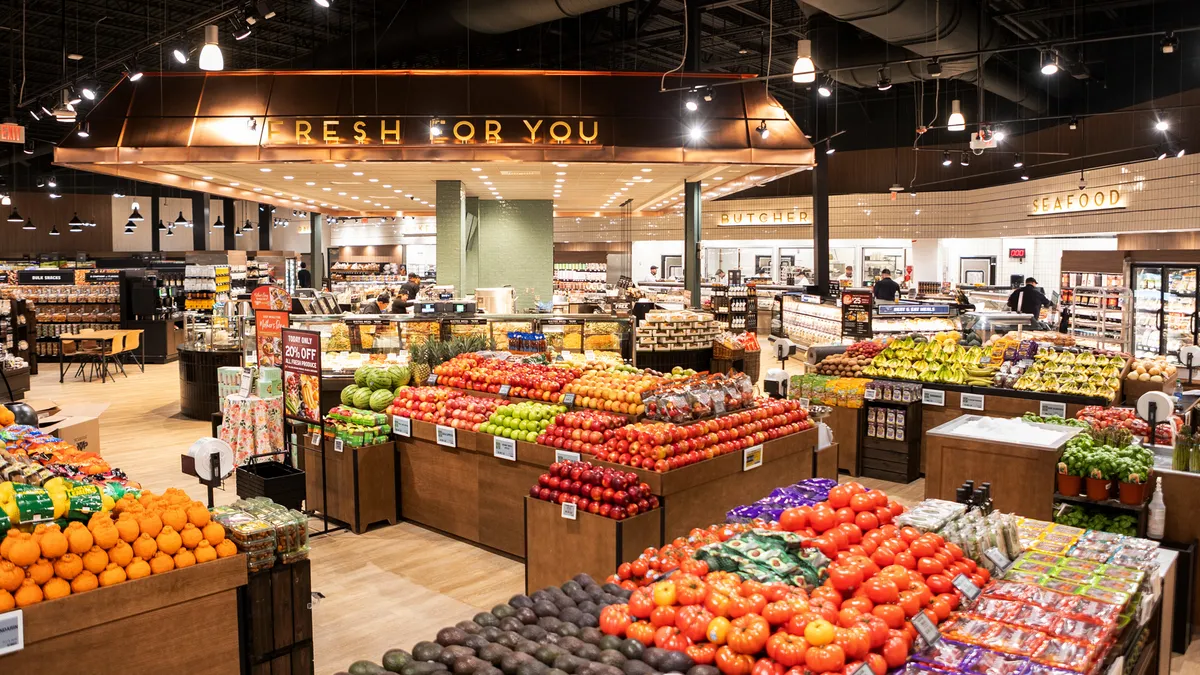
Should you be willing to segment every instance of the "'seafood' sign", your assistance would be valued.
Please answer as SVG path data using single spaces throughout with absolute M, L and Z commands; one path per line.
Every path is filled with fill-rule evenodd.
M 1118 188 L 1075 191 L 1040 197 L 1033 199 L 1033 209 L 1029 216 L 1042 216 L 1125 208 L 1124 196 Z

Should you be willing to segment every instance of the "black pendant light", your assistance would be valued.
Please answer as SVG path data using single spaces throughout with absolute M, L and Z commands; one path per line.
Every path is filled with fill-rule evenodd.
M 176 220 L 175 218 L 174 225 L 176 227 L 186 227 L 190 224 L 184 217 L 181 210 Z
M 223 229 L 226 225 L 222 222 L 220 214 L 218 216 L 212 227 L 215 229 Z
M 169 237 L 174 236 L 174 228 L 172 227 L 168 227 L 165 236 Z
M 133 202 L 133 209 L 128 219 L 130 221 L 135 222 L 141 222 L 145 219 L 143 217 L 139 211 L 139 206 L 137 202 Z
M 168 229 L 166 225 L 164 224 L 163 220 L 159 219 L 161 220 L 158 223 L 157 228 L 160 232 L 167 231 Z
M 131 221 L 127 221 L 124 232 L 127 235 L 135 233 L 135 226 Z
M 253 224 L 248 218 L 242 228 L 243 231 L 251 231 L 255 228 Z
M 32 219 L 27 218 L 22 228 L 24 230 L 31 231 L 36 229 L 34 225 L 31 220 Z
M 73 233 L 81 232 L 83 228 L 83 222 L 76 213 L 69 222 L 69 231 Z
M 235 229 L 235 235 L 236 237 L 240 237 L 244 236 L 243 233 L 243 229 L 239 227 Z
M 11 223 L 21 223 L 24 219 L 20 215 L 16 207 L 14 207 L 11 212 L 10 216 L 8 217 L 7 221 Z
M 60 233 L 57 231 L 56 226 L 52 226 L 52 228 L 50 232 L 49 233 L 50 236 L 60 236 Z

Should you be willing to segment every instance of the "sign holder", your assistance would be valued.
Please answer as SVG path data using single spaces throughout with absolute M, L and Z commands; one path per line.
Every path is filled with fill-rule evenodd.
M 282 328 L 280 362 L 284 386 L 284 420 L 314 425 L 319 429 L 319 434 L 314 443 L 321 457 L 321 483 L 322 505 L 328 505 L 328 466 L 326 452 L 324 420 L 320 406 L 321 370 L 320 332 L 316 331 Z M 319 536 L 350 528 L 340 525 L 331 528 L 326 506 L 321 512 L 322 529 L 309 536 Z M 359 488 L 358 456 L 354 453 L 354 490 L 356 496 Z M 285 433 L 285 443 L 292 444 L 293 435 Z M 287 448 L 289 458 L 298 450 L 293 446 Z M 355 499 L 356 521 L 359 500 Z M 307 510 L 306 515 L 314 515 L 315 511 Z

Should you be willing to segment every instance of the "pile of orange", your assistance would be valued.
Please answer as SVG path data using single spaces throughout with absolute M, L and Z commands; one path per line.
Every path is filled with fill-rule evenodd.
M 575 406 L 626 414 L 641 414 L 646 409 L 642 403 L 642 394 L 662 384 L 663 378 L 644 374 L 615 371 L 589 371 L 563 387 L 563 393 L 574 393 L 576 397 Z
M 225 527 L 210 519 L 208 508 L 177 489 L 168 489 L 162 496 L 144 492 L 136 499 L 130 494 L 117 501 L 112 513 L 95 513 L 88 523 L 72 522 L 63 530 L 56 524 L 39 524 L 31 533 L 10 528 L 0 545 L 0 612 L 89 591 L 101 586 L 109 586 L 207 562 L 236 554 L 236 545 L 225 537 Z

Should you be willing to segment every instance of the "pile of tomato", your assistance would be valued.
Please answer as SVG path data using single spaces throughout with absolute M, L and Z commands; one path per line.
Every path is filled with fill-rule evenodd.
M 706 528 L 693 528 L 686 537 L 679 537 L 660 548 L 647 548 L 633 561 L 622 563 L 615 574 L 609 576 L 606 581 L 631 590 L 653 583 L 663 576 L 679 568 L 682 563 L 692 558 L 695 551 L 706 545 L 725 541 L 732 537 L 755 527 L 766 527 L 770 529 L 778 529 L 777 524 L 757 523 L 731 523 L 712 525 Z
M 989 579 L 987 571 L 963 555 L 961 548 L 937 535 L 890 523 L 904 509 L 880 491 L 868 491 L 854 482 L 832 489 L 828 501 L 784 511 L 777 527 L 806 536 L 806 545 L 820 549 L 831 561 L 824 584 L 810 592 L 784 583 L 763 584 L 726 572 L 709 572 L 706 563 L 687 557 L 688 543 L 677 540 L 651 557 L 670 569 L 642 571 L 637 561 L 622 566 L 617 575 L 625 584 L 636 576 L 649 585 L 637 585 L 627 604 L 606 606 L 599 619 L 604 633 L 639 640 L 642 644 L 686 653 L 696 664 L 715 665 L 723 675 L 802 675 L 809 673 L 852 673 L 864 663 L 877 675 L 904 664 L 918 635 L 910 620 L 922 612 L 935 624 L 947 619 L 961 599 L 951 580 L 960 573 L 982 588 Z M 721 528 L 693 532 L 688 540 L 721 540 Z M 649 580 L 670 570 L 674 573 L 657 581 Z

